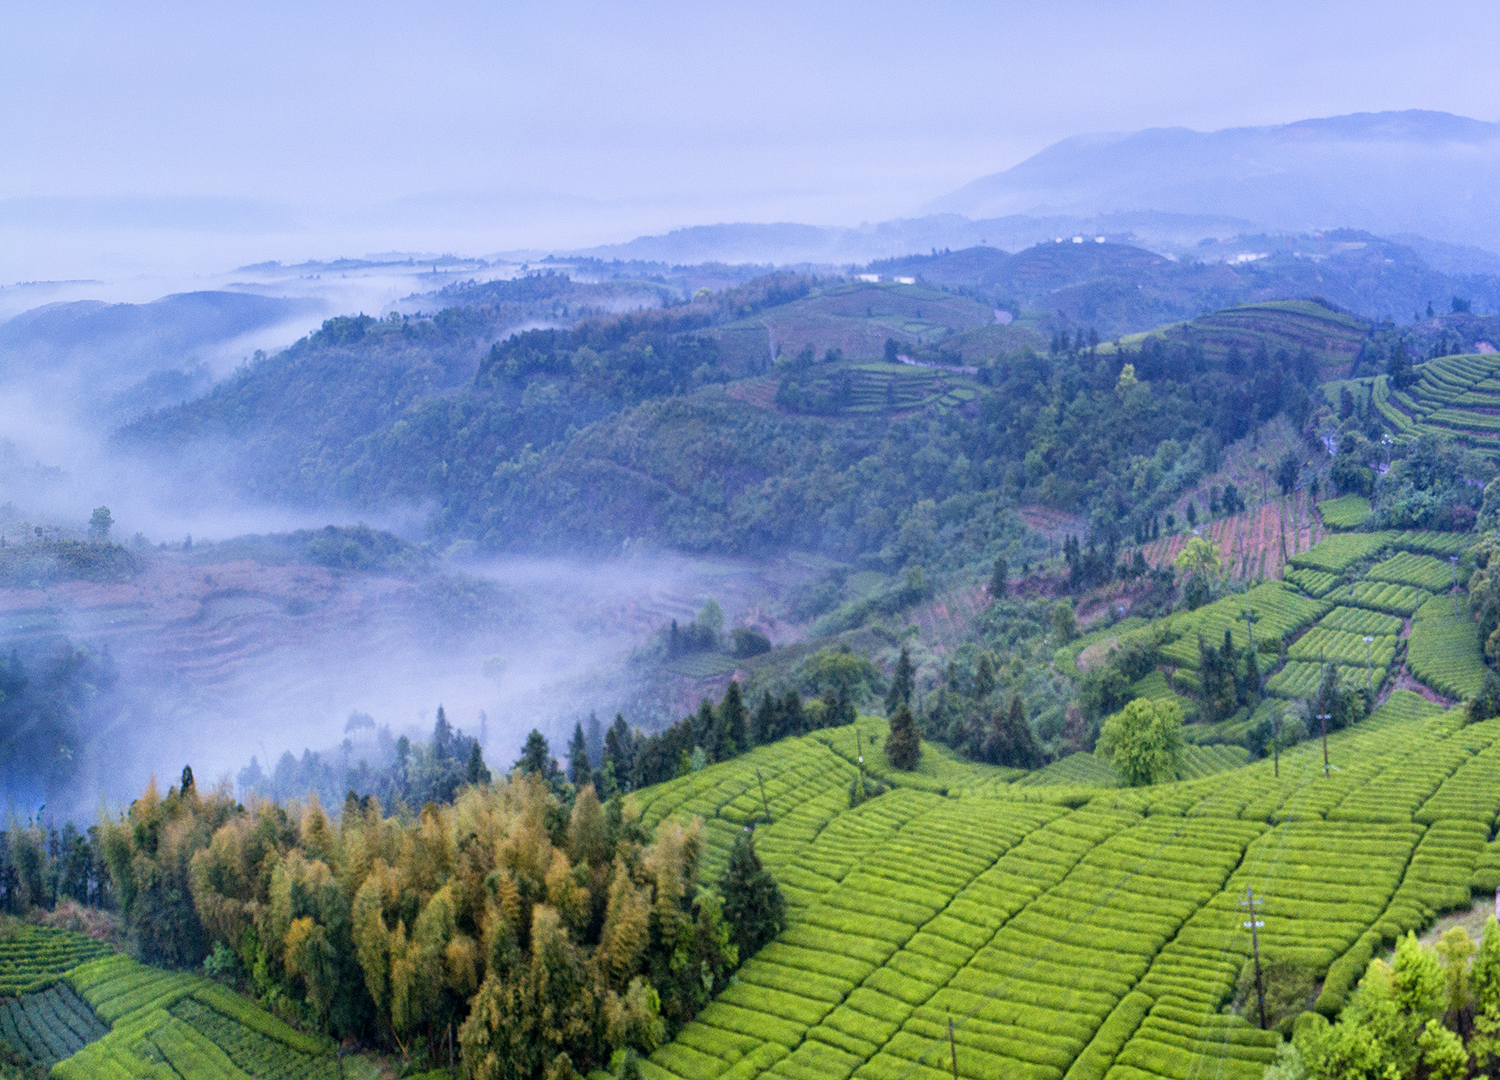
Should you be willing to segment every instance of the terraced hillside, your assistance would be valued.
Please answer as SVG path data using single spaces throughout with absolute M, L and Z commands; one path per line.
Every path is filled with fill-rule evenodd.
M 1375 687 L 1383 702 L 1367 721 L 1329 736 L 1330 773 L 1315 740 L 1251 764 L 1240 746 L 1194 746 L 1179 782 L 1121 790 L 1106 764 L 1080 754 L 1031 773 L 966 763 L 929 744 L 916 774 L 891 770 L 879 749 L 887 728 L 878 718 L 774 745 L 640 794 L 648 825 L 664 817 L 705 818 L 712 875 L 741 829 L 754 827 L 757 850 L 787 893 L 789 925 L 677 1039 L 654 1055 L 643 1071 L 654 1080 L 939 1077 L 956 1066 L 961 1076 L 1065 1080 L 1236 1077 L 1258 1080 L 1282 1037 L 1225 1010 L 1251 949 L 1240 900 L 1256 892 L 1262 954 L 1311 968 L 1319 981 L 1316 1010 L 1335 1016 L 1373 954 L 1500 882 L 1500 845 L 1491 840 L 1500 810 L 1500 720 L 1465 726 L 1462 710 L 1443 704 L 1475 693 L 1485 671 L 1466 597 L 1444 595 L 1461 538 L 1446 533 L 1338 533 L 1290 556 L 1286 578 L 1120 635 L 1166 633 L 1162 667 L 1131 689 L 1144 697 L 1182 696 L 1195 686 L 1199 638 L 1256 644 L 1266 679 L 1265 710 L 1315 692 L 1324 663 L 1337 665 L 1346 684 Z M 891 792 L 848 809 L 860 754 Z M 1255 716 L 1191 727 L 1192 735 L 1247 727 Z
M 848 810 L 852 732 L 841 730 L 784 742 L 643 793 L 648 820 L 703 815 L 709 824 L 710 862 L 721 862 L 735 833 L 764 812 L 758 785 L 764 781 L 771 821 L 756 827 L 757 851 L 782 882 L 791 907 L 786 931 L 741 969 L 739 979 L 642 1070 L 655 1080 L 772 1077 L 938 1077 L 952 1066 L 965 1076 L 1065 1079 L 1217 1076 L 1259 1078 L 1281 1037 L 1222 1010 L 1250 952 L 1240 901 L 1251 887 L 1260 899 L 1262 953 L 1312 966 L 1323 981 L 1316 1008 L 1334 1014 L 1374 951 L 1492 885 L 1498 853 L 1489 839 L 1500 805 L 1496 774 L 1500 720 L 1465 727 L 1459 715 L 1399 690 L 1366 722 L 1329 738 L 1334 771 L 1326 778 L 1316 743 L 1283 754 L 1278 777 L 1268 760 L 1198 779 L 1140 789 L 1014 782 L 997 769 L 946 763 L 948 785 L 931 791 L 931 774 Z M 864 746 L 882 725 L 865 717 Z
M 0 944 L 0 998 L 0 1039 L 31 1064 L 49 1068 L 55 1080 L 250 1080 L 329 1080 L 342 1074 L 329 1041 L 297 1032 L 248 1000 L 203 977 L 149 968 L 85 936 L 68 931 L 24 927 Z
M 1263 343 L 1272 352 L 1283 348 L 1294 355 L 1304 348 L 1314 357 L 1324 378 L 1347 370 L 1369 330 L 1369 323 L 1358 317 L 1311 300 L 1278 300 L 1235 306 L 1200 317 L 1189 322 L 1176 323 L 1121 339 L 1120 346 L 1136 351 L 1151 338 L 1197 346 L 1210 360 L 1221 361 L 1235 348 L 1248 360 Z
M 1387 374 L 1360 381 L 1372 395 L 1376 408 L 1398 436 L 1430 434 L 1455 437 L 1467 443 L 1500 452 L 1500 353 L 1442 356 L 1414 367 L 1419 381 L 1405 390 L 1394 389 Z

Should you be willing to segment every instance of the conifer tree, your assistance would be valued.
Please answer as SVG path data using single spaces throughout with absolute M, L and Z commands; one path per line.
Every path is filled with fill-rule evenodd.
M 731 680 L 718 708 L 720 721 L 724 736 L 724 744 L 721 748 L 721 759 L 749 749 L 748 711 L 745 707 L 739 684 L 736 680 Z
M 997 600 L 1004 599 L 1008 594 L 1008 565 L 1003 556 L 997 558 L 995 562 L 990 583 L 990 594 L 992 599 Z
M 910 704 L 910 699 L 914 686 L 914 668 L 911 661 L 908 646 L 903 646 L 885 701 L 887 714 L 893 716 L 901 706 Z
M 568 746 L 568 780 L 576 786 L 581 787 L 589 782 L 590 771 L 585 738 L 581 722 L 575 722 L 575 730 Z
M 732 928 L 731 941 L 737 947 L 739 963 L 743 963 L 779 933 L 785 924 L 785 901 L 773 876 L 764 869 L 754 850 L 753 841 L 747 833 L 741 833 L 736 839 L 730 854 L 727 870 L 719 883 L 719 890 L 724 898 L 723 916 Z
M 885 752 L 891 764 L 897 768 L 909 771 L 916 767 L 921 756 L 920 738 L 912 712 L 906 704 L 901 703 L 890 720 L 890 732 L 886 740 Z

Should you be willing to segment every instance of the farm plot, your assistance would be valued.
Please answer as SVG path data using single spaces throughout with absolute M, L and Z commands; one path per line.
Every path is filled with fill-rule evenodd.
M 65 982 L 44 991 L 0 1000 L 0 1036 L 32 1064 L 49 1067 L 81 1050 L 85 1045 L 106 1035 L 109 1028 L 71 986 Z
M 1422 531 L 1410 531 L 1401 534 L 1393 541 L 1392 546 L 1399 551 L 1409 551 L 1436 556 L 1447 559 L 1455 555 L 1461 555 L 1474 541 L 1473 535 L 1468 533 Z
M 1288 563 L 1297 569 L 1310 569 L 1333 573 L 1338 573 L 1360 560 L 1372 557 L 1389 546 L 1397 534 L 1386 532 L 1348 533 L 1331 536 L 1312 547 L 1307 551 L 1291 558 Z
M 1431 556 L 1402 551 L 1370 568 L 1365 575 L 1368 580 L 1389 582 L 1415 586 L 1431 592 L 1439 592 L 1452 585 L 1454 578 L 1453 566 L 1448 562 Z
M 1265 690 L 1269 696 L 1290 699 L 1310 698 L 1317 694 L 1322 681 L 1322 662 L 1290 659 L 1281 669 L 1267 680 Z M 1364 689 L 1372 684 L 1377 688 L 1382 685 L 1388 672 L 1385 667 L 1377 667 L 1368 673 L 1363 666 L 1344 665 L 1337 668 L 1337 684 L 1346 689 Z
M 1227 629 L 1236 648 L 1244 649 L 1250 640 L 1244 613 L 1249 610 L 1256 619 L 1254 635 L 1258 650 L 1274 650 L 1280 642 L 1322 617 L 1333 605 L 1325 601 L 1311 599 L 1282 582 L 1267 582 L 1240 594 L 1229 596 L 1191 612 L 1164 620 L 1168 633 L 1177 637 L 1160 651 L 1165 662 L 1195 671 L 1199 663 L 1198 638 L 1200 633 L 1207 644 L 1221 645 Z M 1149 631 L 1133 631 L 1140 635 Z
M 937 800 L 928 812 L 912 820 L 817 905 L 792 915 L 788 929 L 740 970 L 737 983 L 704 1009 L 672 1045 L 657 1052 L 642 1072 L 648 1076 L 713 1077 L 733 1066 L 737 1075 L 753 1076 L 786 1058 L 795 1057 L 792 1069 L 811 1058 L 826 1067 L 828 1058 L 842 1056 L 845 1076 L 864 1059 L 850 1054 L 849 1048 L 867 1049 L 857 1041 L 861 1028 L 839 1035 L 848 1024 L 826 1021 L 849 1001 L 864 997 L 898 1009 L 916 991 L 924 972 L 938 967 L 955 948 L 970 956 L 979 928 L 953 916 L 955 910 L 997 926 L 1003 915 L 994 908 L 996 871 L 1065 810 L 1021 803 L 989 802 L 986 814 L 977 815 L 961 801 Z M 925 949 L 916 940 L 922 929 L 955 918 L 957 940 L 934 938 Z M 1073 825 L 1075 859 L 1098 839 L 1098 830 Z M 809 1031 L 823 1026 L 822 1038 L 809 1036 Z
M 1448 597 L 1434 597 L 1419 608 L 1414 619 L 1408 650 L 1407 665 L 1416 678 L 1442 695 L 1456 699 L 1471 698 L 1480 692 L 1488 669 L 1484 662 L 1478 627 L 1470 614 L 1466 597 L 1458 599 L 1458 615 L 1453 614 L 1453 600 Z
M 1373 610 L 1406 617 L 1414 615 L 1418 608 L 1431 597 L 1431 593 L 1415 586 L 1393 584 L 1375 581 L 1359 581 L 1336 589 L 1328 595 L 1327 599 L 1339 605 L 1367 608 Z
M 1317 627 L 1365 636 L 1399 636 L 1403 625 L 1401 618 L 1366 609 L 1349 607 L 1336 607 L 1319 621 Z
M 1398 640 L 1394 635 L 1364 635 L 1326 628 L 1320 625 L 1311 629 L 1293 644 L 1288 653 L 1289 660 L 1364 666 L 1368 664 L 1381 669 L 1389 668 L 1395 656 Z M 1365 636 L 1369 636 L 1374 639 L 1367 643 Z
M 1317 504 L 1318 511 L 1325 525 L 1332 529 L 1347 530 L 1356 528 L 1370 512 L 1371 505 L 1368 499 L 1357 495 L 1347 495 L 1342 497 L 1323 501 Z
M 1340 582 L 1339 576 L 1333 573 L 1309 569 L 1295 569 L 1285 573 L 1284 580 L 1314 598 L 1321 598 L 1334 589 Z
M 200 1077 L 331 1080 L 338 1074 L 331 1042 L 298 1032 L 254 1004 L 203 977 L 151 969 L 127 957 L 115 956 L 89 962 L 70 972 L 66 980 L 111 1029 L 52 1067 L 53 1080 L 95 1080 L 99 1077 L 157 1079 L 171 1076 Z
M 109 946 L 85 935 L 71 931 L 22 925 L 10 936 L 0 940 L 0 996 L 16 996 L 38 992 L 54 984 L 63 973 L 81 963 L 113 952 Z

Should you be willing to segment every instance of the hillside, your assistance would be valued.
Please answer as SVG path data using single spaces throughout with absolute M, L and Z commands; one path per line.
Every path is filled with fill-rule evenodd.
M 1474 694 L 1485 671 L 1473 622 L 1431 593 L 1449 567 L 1429 553 L 1460 549 L 1461 536 L 1349 533 L 1295 553 L 1287 580 L 1116 635 L 1117 644 L 1163 632 L 1160 661 L 1184 689 L 1196 683 L 1197 634 L 1248 644 L 1241 609 L 1252 607 L 1269 709 L 1316 690 L 1316 669 L 1325 658 L 1361 688 L 1367 680 L 1360 634 L 1372 635 L 1377 667 L 1368 676 L 1383 702 L 1371 715 L 1327 738 L 1333 771 L 1326 776 L 1317 737 L 1243 766 L 1234 757 L 1191 761 L 1183 781 L 1122 790 L 1091 756 L 1078 755 L 1033 773 L 965 763 L 930 743 L 915 774 L 891 769 L 878 749 L 888 735 L 884 720 L 863 716 L 855 726 L 784 741 L 638 794 L 647 819 L 706 820 L 709 864 L 720 866 L 735 835 L 754 822 L 757 852 L 781 882 L 790 904 L 787 927 L 688 1028 L 651 1058 L 650 1077 L 907 1076 L 948 1069 L 954 1053 L 961 1076 L 1190 1078 L 1203 1069 L 1256 1079 L 1274 1059 L 1280 1035 L 1255 1029 L 1253 1004 L 1228 1010 L 1251 952 L 1241 904 L 1248 886 L 1257 895 L 1263 960 L 1299 964 L 1317 977 L 1306 1007 L 1335 1016 L 1372 955 L 1500 883 L 1500 849 L 1490 840 L 1500 803 L 1494 784 L 1500 720 L 1465 726 L 1462 713 L 1433 702 Z M 850 810 L 856 747 L 892 792 Z M 1239 737 L 1252 723 L 1238 717 L 1226 723 L 1190 725 L 1190 738 Z M 1158 673 L 1131 692 L 1172 695 Z
M 791 905 L 788 926 L 678 1038 L 652 1056 L 648 1077 L 909 1076 L 948 1068 L 950 1019 L 961 1076 L 1192 1076 L 1205 1066 L 1225 1075 L 1259 1078 L 1280 1038 L 1221 1010 L 1250 954 L 1240 901 L 1249 885 L 1263 899 L 1262 954 L 1298 961 L 1325 977 L 1318 1009 L 1335 1013 L 1373 952 L 1493 884 L 1495 859 L 1487 842 L 1500 800 L 1491 790 L 1499 721 L 1469 727 L 1409 693 L 1398 693 L 1370 719 L 1329 739 L 1337 773 L 1325 780 L 1316 743 L 1283 753 L 1278 780 L 1268 760 L 1212 778 L 1131 791 L 1006 782 L 977 768 L 953 771 L 944 794 L 905 785 L 852 811 L 844 807 L 852 733 L 838 730 L 782 744 L 641 794 L 648 820 L 671 815 L 708 817 L 711 858 L 722 858 L 730 837 L 760 810 L 757 771 L 767 786 L 772 823 L 756 827 L 758 853 L 784 884 Z M 864 719 L 867 739 L 882 726 Z
M 1411 246 L 1350 229 L 1309 235 L 1239 235 L 1229 239 L 1209 238 L 1170 259 L 1110 236 L 1103 244 L 1086 235 L 1041 243 L 1011 254 L 986 246 L 874 262 L 866 269 L 885 275 L 912 276 L 935 285 L 974 290 L 998 304 L 1023 312 L 1028 309 L 1068 324 L 1093 328 L 1108 338 L 1194 318 L 1217 309 L 1288 298 L 1320 296 L 1368 320 L 1394 318 L 1404 322 L 1434 303 L 1446 310 L 1452 296 L 1466 298 L 1480 311 L 1500 310 L 1500 281 L 1488 273 L 1439 271 Z
M 1005 503 L 1036 504 L 1098 516 L 1101 506 L 1128 506 L 1128 521 L 1107 515 L 1101 528 L 1129 532 L 1178 496 L 1193 470 L 1212 472 L 1219 448 L 1279 412 L 1300 419 L 1319 367 L 1342 363 L 1359 322 L 1311 305 L 1267 307 L 1156 336 L 1137 361 L 1138 391 L 1116 393 L 1119 359 L 1081 334 L 1041 336 L 1048 322 L 1026 314 L 1019 322 L 968 292 L 924 286 L 773 275 L 691 303 L 583 319 L 570 329 L 527 331 L 483 348 L 496 320 L 486 306 L 449 308 L 431 320 L 331 321 L 320 333 L 244 370 L 201 399 L 145 417 L 118 433 L 117 444 L 174 470 L 221 477 L 244 493 L 305 506 L 351 505 L 362 513 L 426 504 L 432 533 L 445 544 L 463 538 L 491 551 L 568 544 L 597 551 L 639 541 L 695 551 L 821 550 L 838 558 L 877 557 L 885 568 L 940 557 L 956 564 L 997 554 L 994 532 L 969 526 Z M 1139 461 L 1173 439 L 1184 468 L 1142 481 Z M 1214 342 L 1232 340 L 1268 362 L 1232 372 Z M 1037 279 L 1050 283 L 1069 272 L 1046 253 L 1030 259 Z M 1103 245 L 1102 259 L 1156 258 Z M 241 450 L 230 459 L 219 453 L 227 441 Z

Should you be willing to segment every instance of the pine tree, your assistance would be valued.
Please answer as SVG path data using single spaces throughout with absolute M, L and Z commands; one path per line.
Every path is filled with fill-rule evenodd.
M 524 775 L 537 775 L 547 779 L 552 775 L 553 765 L 549 744 L 547 740 L 537 729 L 533 729 L 528 736 L 521 756 L 514 765 Z
M 908 771 L 915 769 L 920 759 L 921 751 L 920 738 L 914 717 L 908 705 L 903 702 L 899 705 L 890 721 L 890 731 L 886 741 L 885 752 L 890 762 L 894 767 Z
M 722 757 L 747 751 L 750 747 L 748 724 L 748 712 L 744 704 L 739 683 L 735 680 L 731 680 L 718 709 L 726 743 L 722 750 Z
M 585 738 L 581 722 L 576 722 L 574 733 L 568 747 L 568 780 L 576 786 L 581 787 L 589 782 L 590 771 Z
M 477 740 L 472 743 L 466 771 L 466 780 L 469 785 L 476 786 L 489 783 L 491 776 L 490 772 L 484 762 L 480 745 Z
M 604 755 L 606 763 L 611 764 L 616 781 L 622 785 L 626 784 L 631 776 L 635 757 L 635 739 L 622 714 L 617 713 L 616 719 L 605 735 Z
M 893 716 L 901 706 L 910 704 L 910 699 L 914 686 L 914 668 L 911 661 L 908 647 L 903 646 L 885 701 L 886 713 Z
M 994 566 L 990 583 L 990 595 L 993 600 L 1005 599 L 1008 593 L 1008 565 L 1004 557 L 997 557 Z
M 773 876 L 764 869 L 754 850 L 751 838 L 742 832 L 736 839 L 730 854 L 727 870 L 719 882 L 719 890 L 724 898 L 723 917 L 730 927 L 731 941 L 738 949 L 738 961 L 743 963 L 777 935 L 785 925 L 785 900 Z

